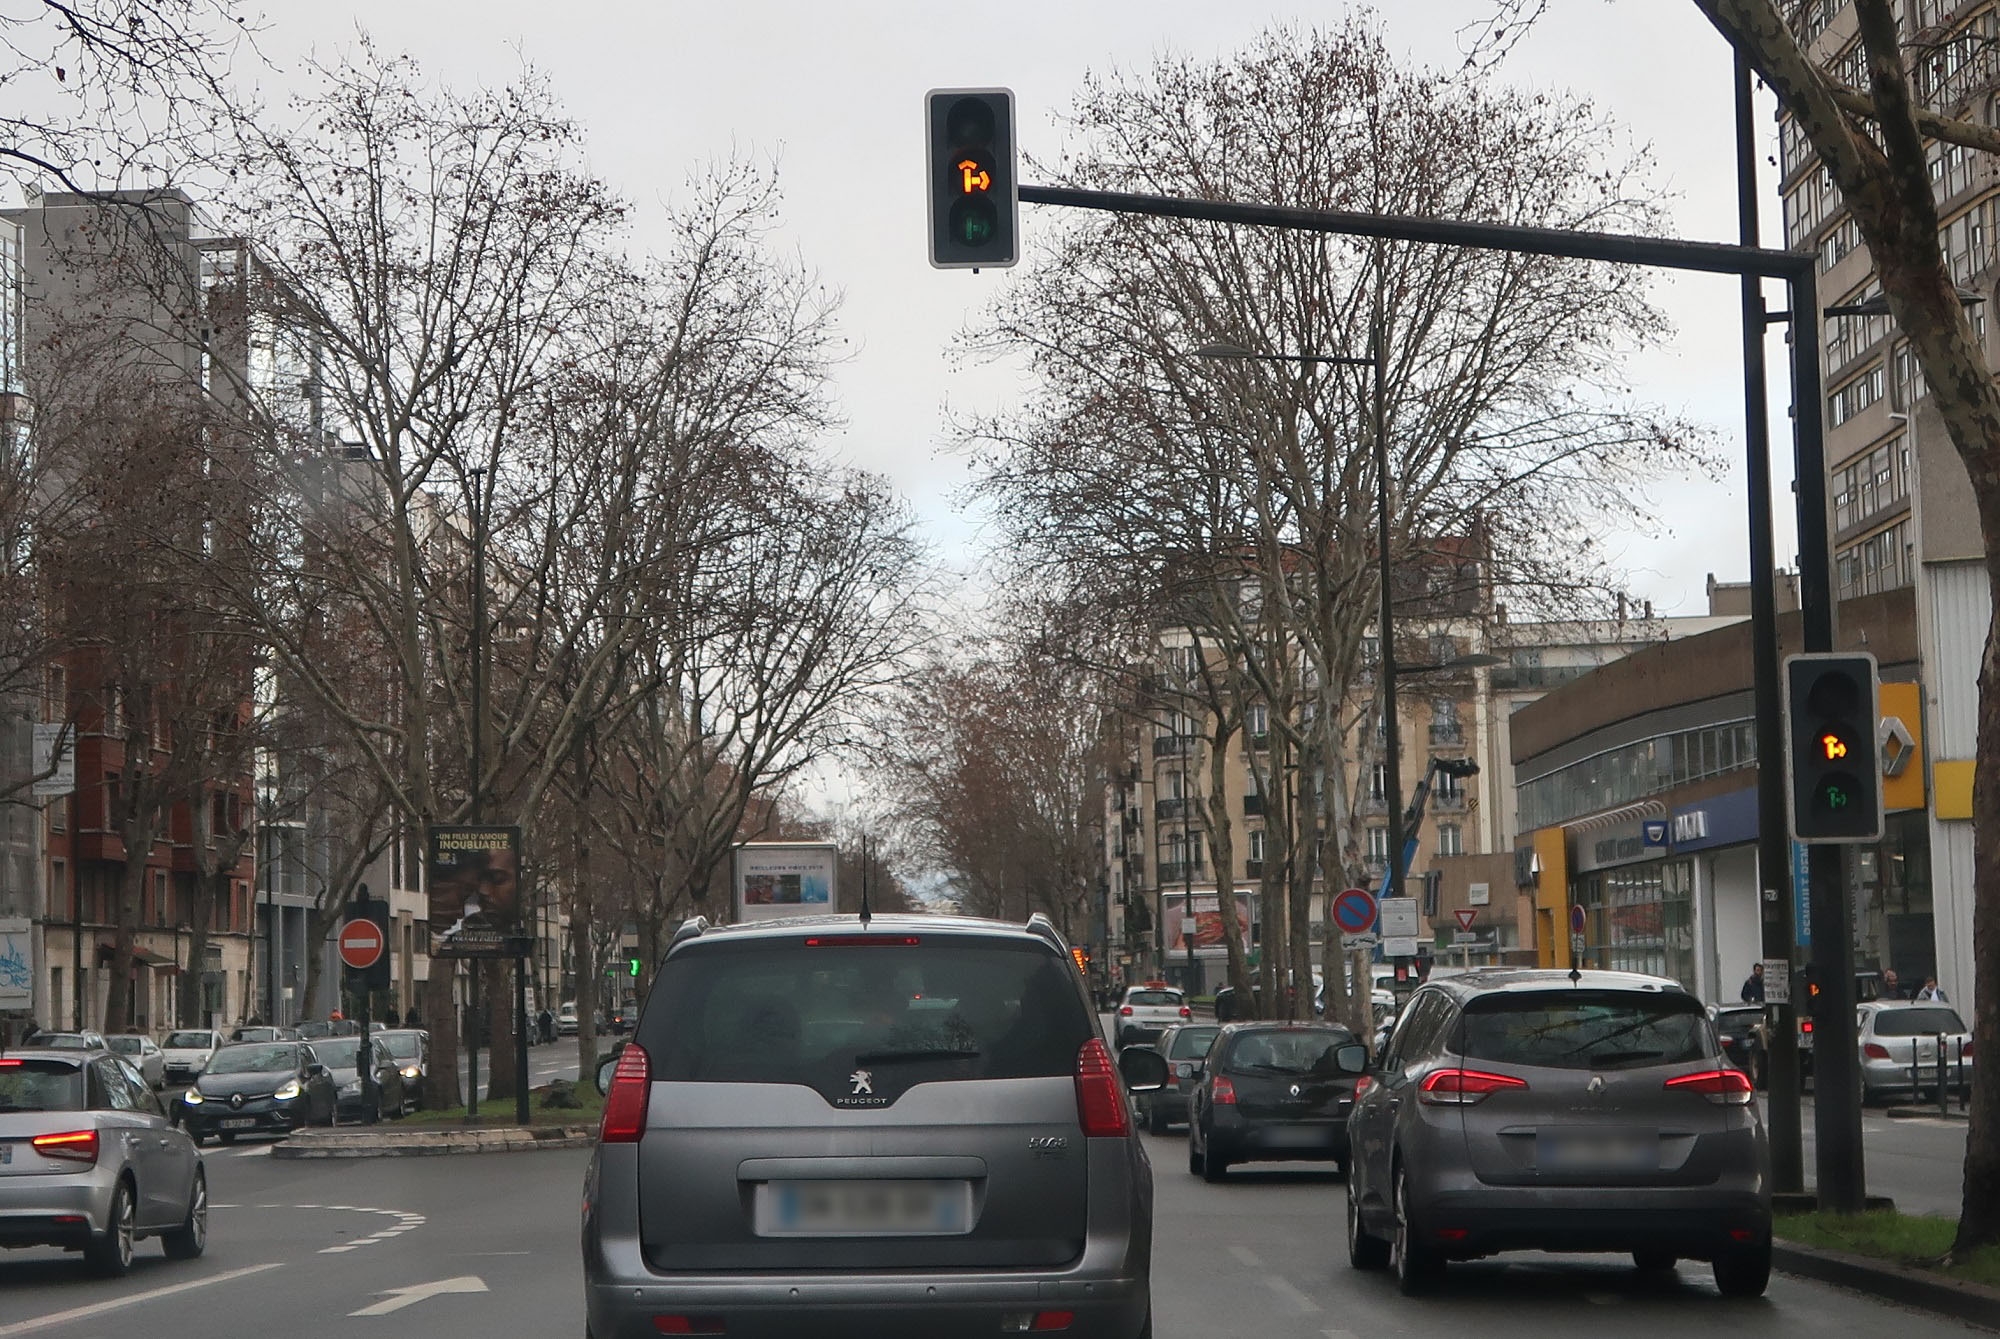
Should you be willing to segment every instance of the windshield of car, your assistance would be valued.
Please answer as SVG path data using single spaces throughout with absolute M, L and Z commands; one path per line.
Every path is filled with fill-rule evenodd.
M 354 1069 L 358 1067 L 359 1038 L 326 1038 L 314 1042 L 314 1054 L 321 1063 L 332 1069 Z
M 168 1049 L 206 1049 L 213 1045 L 213 1033 L 205 1031 L 176 1031 L 168 1035 L 164 1044 Z
M 1231 1045 L 1226 1063 L 1228 1069 L 1235 1073 L 1256 1072 L 1290 1074 L 1332 1073 L 1338 1071 L 1334 1052 L 1353 1041 L 1352 1035 L 1343 1029 L 1323 1028 L 1294 1028 L 1279 1030 L 1259 1030 L 1238 1034 Z
M 1964 1034 L 1967 1030 L 1963 1021 L 1954 1009 L 1938 1007 L 1913 1007 L 1880 1010 L 1875 1018 L 1874 1030 L 1877 1036 L 1929 1036 L 1941 1034 L 1952 1035 Z
M 83 1106 L 83 1070 L 76 1063 L 8 1058 L 0 1060 L 0 1112 L 82 1110 Z
M 320 1022 L 308 1022 L 298 1025 L 297 1032 L 301 1038 L 310 1039 L 329 1036 L 333 1034 L 333 1028 L 330 1023 Z
M 296 1069 L 298 1061 L 296 1046 L 278 1044 L 230 1045 L 219 1050 L 208 1066 L 208 1073 L 215 1075 L 245 1073 L 284 1072 Z
M 951 1080 L 1074 1074 L 1079 1048 L 1096 1033 L 1072 966 L 1035 945 L 957 940 L 947 936 L 900 936 L 890 945 L 807 944 L 796 939 L 703 947 L 667 960 L 642 1019 L 638 1042 L 653 1056 L 657 1081 L 800 1082 L 842 1081 L 856 1065 L 933 1066 Z
M 1762 1020 L 1763 1010 L 1759 1008 L 1747 1009 L 1723 1009 L 1718 1011 L 1717 1022 L 1720 1027 L 1740 1027 L 1754 1025 Z
M 233 1035 L 235 1040 L 240 1042 L 276 1041 L 278 1029 L 269 1027 L 247 1027 L 237 1029 Z
M 142 1053 L 142 1039 L 135 1036 L 115 1036 L 107 1039 L 108 1048 L 117 1053 L 129 1055 Z
M 1177 992 L 1165 990 L 1134 990 L 1128 995 L 1125 1003 L 1135 1006 L 1159 1006 L 1178 1007 L 1182 1002 L 1182 996 Z
M 1703 1007 L 1689 995 L 1614 991 L 1563 990 L 1547 992 L 1498 992 L 1470 1000 L 1463 1013 L 1461 1053 L 1469 1059 L 1553 1068 L 1592 1069 L 1671 1064 L 1714 1058 Z
M 400 1033 L 388 1035 L 380 1039 L 380 1043 L 387 1051 L 389 1055 L 399 1059 L 412 1059 L 420 1057 L 420 1038 L 414 1033 Z
M 1213 1027 L 1190 1027 L 1179 1029 L 1171 1041 L 1168 1059 L 1192 1059 L 1206 1055 L 1220 1029 Z

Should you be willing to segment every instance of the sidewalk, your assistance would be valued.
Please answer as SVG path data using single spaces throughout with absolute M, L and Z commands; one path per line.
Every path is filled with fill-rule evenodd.
M 361 1128 L 310 1129 L 296 1132 L 271 1148 L 273 1159 L 341 1159 L 493 1153 L 533 1152 L 588 1147 L 595 1141 L 595 1127 L 579 1124 L 532 1127 L 377 1126 Z

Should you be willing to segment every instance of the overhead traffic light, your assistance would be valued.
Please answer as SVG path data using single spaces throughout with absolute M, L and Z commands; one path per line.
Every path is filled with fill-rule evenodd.
M 1785 663 L 1786 711 L 1788 735 L 1787 778 L 1788 815 L 1792 837 L 1801 842 L 1875 842 L 1883 836 L 1883 809 L 1877 735 L 1878 708 L 1877 664 L 1868 653 L 1812 653 L 1790 656 Z
M 1010 267 L 1018 261 L 1018 213 L 1012 92 L 1006 89 L 942 89 L 926 94 L 930 261 L 937 268 Z

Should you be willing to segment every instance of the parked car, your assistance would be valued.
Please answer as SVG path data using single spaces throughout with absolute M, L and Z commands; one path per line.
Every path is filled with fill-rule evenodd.
M 1116 1037 L 1119 1048 L 1155 1040 L 1167 1028 L 1191 1019 L 1192 1013 L 1183 992 L 1159 981 L 1128 988 L 1121 999 L 1116 1018 Z
M 1349 1156 L 1347 1118 L 1359 1076 L 1366 1069 L 1367 1051 L 1347 1028 L 1321 1023 L 1254 1022 L 1225 1025 L 1209 1050 L 1205 1071 L 1188 1099 L 1190 1172 L 1212 1182 L 1221 1181 L 1232 1164 L 1258 1160 L 1332 1160 L 1345 1172 Z
M 428 1074 L 430 1055 L 429 1033 L 421 1029 L 389 1029 L 373 1034 L 371 1038 L 394 1063 L 405 1087 L 411 1110 L 421 1110 L 424 1103 L 424 1087 Z
M 207 1065 L 210 1058 L 221 1043 L 220 1033 L 211 1029 L 186 1029 L 169 1032 L 162 1045 L 166 1081 L 173 1083 L 191 1082 Z
M 1218 1024 L 1186 1023 L 1166 1030 L 1154 1046 L 1169 1064 L 1171 1083 L 1156 1092 L 1135 1094 L 1138 1115 L 1150 1133 L 1165 1134 L 1171 1124 L 1186 1124 L 1189 1096 L 1200 1081 L 1210 1047 L 1221 1029 Z
M 559 1005 L 556 1014 L 556 1029 L 559 1036 L 573 1036 L 579 1032 L 579 1019 L 577 1007 L 574 1002 L 566 1002 Z
M 229 1043 L 297 1041 L 300 1037 L 297 1028 L 262 1025 L 237 1026 L 230 1034 Z
M 1763 1088 L 1767 1083 L 1767 1023 L 1765 1009 L 1760 1004 L 1715 1006 L 1710 1010 L 1725 1056 L 1730 1063 L 1750 1077 L 1754 1087 Z
M 1115 1066 L 1066 946 L 1044 916 L 1019 925 L 947 916 L 881 916 L 708 925 L 700 919 L 682 925 L 660 964 L 635 1037 L 619 1054 L 585 1184 L 582 1232 L 588 1334 L 602 1336 L 665 1332 L 966 1335 L 1038 1330 L 1131 1339 L 1150 1331 L 1151 1173 L 1119 1075 L 1136 1091 L 1160 1087 L 1166 1062 L 1148 1047 L 1127 1051 Z
M 171 1127 L 156 1097 L 129 1066 L 108 1052 L 28 1047 L 0 1055 L 0 1247 L 54 1246 L 81 1252 L 95 1273 L 120 1276 L 130 1268 L 136 1240 L 158 1236 L 171 1259 L 193 1259 L 205 1250 L 208 1207 L 203 1161 L 188 1136 Z
M 1858 1042 L 1861 1054 L 1862 1092 L 1864 1103 L 1898 1095 L 1937 1099 L 1940 1087 L 1952 1093 L 1969 1092 L 1974 1062 L 1974 1040 L 1961 1015 L 1950 1004 L 1935 1002 L 1896 1002 L 1882 1000 L 1858 1006 Z M 1943 1057 L 1943 1075 L 1940 1083 L 1940 1052 Z
M 325 1020 L 310 1020 L 299 1023 L 294 1030 L 299 1040 L 313 1041 L 337 1035 L 337 1028 L 333 1022 Z
M 1382 1058 L 1362 1087 L 1348 1122 L 1353 1155 L 1347 1198 L 1348 1256 L 1357 1269 L 1394 1268 L 1404 1293 L 1422 1293 L 1439 1278 L 1447 1262 L 1515 1250 L 1631 1252 L 1640 1269 L 1671 1269 L 1679 1257 L 1711 1261 L 1718 1288 L 1727 1296 L 1759 1296 L 1767 1285 L 1771 1264 L 1771 1171 L 1767 1136 L 1748 1076 L 1728 1064 L 1704 1007 L 1672 980 L 1619 972 L 1516 969 L 1477 972 L 1427 983 L 1414 994 Z
M 181 1098 L 180 1120 L 198 1148 L 213 1134 L 227 1145 L 244 1133 L 287 1133 L 306 1125 L 333 1125 L 338 1097 L 333 1080 L 308 1043 L 279 1041 L 227 1045 L 216 1051 L 207 1068 Z
M 101 1051 L 109 1049 L 105 1037 L 96 1031 L 86 1029 L 73 1031 L 39 1031 L 24 1041 L 23 1046 L 27 1048 L 79 1051 Z
M 117 1034 L 105 1037 L 107 1048 L 126 1059 L 152 1089 L 156 1091 L 165 1085 L 165 1057 L 160 1047 L 146 1034 Z
M 326 1069 L 336 1088 L 336 1120 L 361 1121 L 368 1115 L 359 1068 L 360 1036 L 325 1038 L 312 1043 L 313 1054 Z M 370 1068 L 377 1086 L 376 1113 L 382 1116 L 399 1117 L 408 1113 L 408 1088 L 402 1076 L 401 1067 L 375 1034 L 370 1034 Z

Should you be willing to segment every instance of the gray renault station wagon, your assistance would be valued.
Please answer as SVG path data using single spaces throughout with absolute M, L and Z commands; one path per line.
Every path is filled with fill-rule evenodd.
M 677 932 L 608 1086 L 600 1140 L 585 1179 L 582 1229 L 588 1335 L 603 1339 L 680 1334 L 758 1336 L 1063 1334 L 1128 1339 L 1150 1336 L 1151 1168 L 1134 1128 L 1128 1092 L 1164 1085 L 1165 1065 L 1155 1050 L 1135 1047 L 1114 1063 L 1060 935 L 1040 915 L 1021 925 L 952 917 L 807 918 L 714 928 L 697 919 Z

